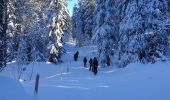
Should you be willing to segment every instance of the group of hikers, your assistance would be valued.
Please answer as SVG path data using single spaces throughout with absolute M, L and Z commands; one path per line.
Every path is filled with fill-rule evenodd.
M 95 56 L 92 60 L 92 58 L 89 59 L 89 71 L 91 71 L 95 74 L 93 75 L 96 75 L 98 71 L 98 64 L 99 66 L 97 58 Z M 74 61 L 77 61 L 79 54 L 78 50 L 74 55 Z M 86 57 L 83 58 L 84 67 L 87 67 L 87 61 L 88 61 Z

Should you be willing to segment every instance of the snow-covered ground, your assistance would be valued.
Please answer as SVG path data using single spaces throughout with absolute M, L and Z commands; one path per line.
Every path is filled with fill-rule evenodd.
M 34 98 L 34 97 L 29 96 L 24 90 L 23 86 L 17 81 L 13 79 L 5 77 L 0 76 L 0 100 L 30 100 Z
M 27 70 L 23 74 L 22 78 L 20 81 L 26 92 L 30 97 L 34 97 L 35 100 L 170 100 L 170 76 L 169 78 L 170 72 L 170 61 L 164 62 L 158 62 L 155 64 L 146 64 L 134 63 L 129 65 L 125 68 L 116 68 L 115 66 L 104 68 L 99 67 L 99 72 L 96 77 L 88 69 L 83 67 L 83 63 L 82 61 L 85 55 L 88 59 L 96 55 L 96 46 L 88 46 L 80 48 L 75 48 L 75 44 L 67 43 L 65 46 L 67 50 L 67 54 L 65 54 L 62 58 L 64 62 L 60 64 L 56 65 L 46 62 L 36 62 L 31 64 L 27 66 Z M 13 77 L 15 72 L 13 67 L 15 67 L 14 64 L 10 64 L 8 68 L 2 73 L 0 75 L 3 76 Z M 36 74 L 40 75 L 39 91 L 37 96 L 34 96 L 34 89 L 35 79 Z M 73 55 L 77 50 L 80 52 L 80 56 L 77 62 L 73 62 Z M 30 75 L 30 71 L 33 66 L 34 70 L 32 80 L 29 80 Z M 18 100 L 17 98 L 12 100 Z M 9 98 L 5 100 L 10 100 Z M 25 100 L 25 98 L 22 99 Z

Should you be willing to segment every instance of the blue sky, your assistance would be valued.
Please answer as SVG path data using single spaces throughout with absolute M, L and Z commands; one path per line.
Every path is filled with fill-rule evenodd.
M 77 4 L 78 0 L 68 0 L 68 9 L 71 16 L 72 14 L 74 5 Z

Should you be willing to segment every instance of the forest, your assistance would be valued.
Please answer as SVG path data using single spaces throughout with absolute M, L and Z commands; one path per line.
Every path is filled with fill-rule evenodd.
M 0 98 L 3 100 L 72 100 L 155 100 L 170 100 L 170 95 L 168 94 L 170 90 L 170 76 L 169 78 L 170 69 L 170 0 L 0 0 Z M 75 5 L 70 8 L 71 3 Z M 33 93 L 34 88 L 37 90 Z
M 153 63 L 159 60 L 164 61 L 166 57 L 167 48 L 169 47 L 170 24 L 169 15 L 170 9 L 168 0 L 99 0 L 79 0 L 78 4 L 75 5 L 73 9 L 73 15 L 71 16 L 69 15 L 67 5 L 68 5 L 67 0 L 45 0 L 41 1 L 37 0 L 1 0 L 0 3 L 1 4 L 0 8 L 0 30 L 1 34 L 0 39 L 0 65 L 2 69 L 5 66 L 7 62 L 16 61 L 20 65 L 28 64 L 35 61 L 48 61 L 56 63 L 56 64 L 61 61 L 61 55 L 65 52 L 62 45 L 72 37 L 76 41 L 76 46 L 82 46 L 90 44 L 96 44 L 98 48 L 98 57 L 100 61 L 101 66 L 111 65 L 113 58 L 115 62 L 116 61 L 119 67 L 124 67 L 132 62 L 140 61 L 144 63 L 152 62 Z

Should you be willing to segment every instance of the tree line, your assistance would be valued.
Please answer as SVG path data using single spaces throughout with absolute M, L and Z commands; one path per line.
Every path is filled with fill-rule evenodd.
M 73 38 L 75 38 L 78 46 L 87 45 L 88 39 L 92 40 L 93 43 L 97 44 L 98 51 L 99 55 L 100 64 L 103 66 L 110 65 L 110 63 L 116 63 L 120 67 L 124 67 L 128 64 L 134 62 L 139 61 L 143 63 L 153 63 L 157 61 L 165 61 L 167 51 L 169 46 L 169 42 L 168 38 L 170 35 L 170 15 L 169 17 L 170 11 L 170 0 L 79 0 L 78 4 L 74 6 L 74 10 L 72 18 L 72 28 Z
M 19 67 L 20 66 L 36 61 L 50 61 L 55 63 L 59 62 L 61 56 L 64 51 L 63 46 L 63 38 L 66 32 L 72 31 L 72 35 L 75 40 L 76 38 L 77 45 L 80 46 L 86 45 L 92 42 L 97 45 L 99 57 L 100 64 L 103 66 L 109 65 L 113 63 L 117 64 L 121 67 L 123 67 L 130 63 L 134 62 L 139 61 L 143 63 L 153 63 L 157 61 L 161 61 L 165 60 L 167 51 L 169 46 L 169 42 L 168 38 L 170 34 L 170 1 L 168 0 L 79 0 L 78 4 L 74 8 L 73 14 L 71 18 L 68 13 L 67 4 L 67 0 L 0 0 L 0 69 L 3 69 L 7 62 L 16 61 Z
M 0 67 L 2 70 L 6 62 L 10 62 L 15 60 L 19 66 L 33 62 L 38 60 L 39 61 L 50 61 L 56 63 L 60 61 L 61 54 L 64 52 L 62 44 L 63 44 L 62 37 L 65 35 L 63 34 L 69 30 L 70 30 L 70 23 L 71 19 L 68 13 L 67 4 L 67 0 L 0 0 Z

